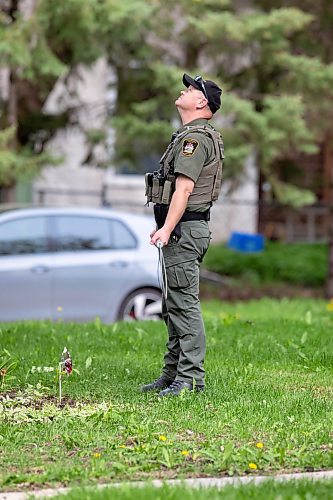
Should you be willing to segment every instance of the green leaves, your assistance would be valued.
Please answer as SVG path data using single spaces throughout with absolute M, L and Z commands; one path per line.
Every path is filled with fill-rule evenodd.
M 315 195 L 312 191 L 304 189 L 299 188 L 290 184 L 285 183 L 279 180 L 275 177 L 272 174 L 269 178 L 277 198 L 281 203 L 286 205 L 290 205 L 297 208 L 315 203 L 316 199 Z
M 215 42 L 221 41 L 234 42 L 245 45 L 252 43 L 259 45 L 259 51 L 266 46 L 279 50 L 287 48 L 289 44 L 288 37 L 298 31 L 302 30 L 313 20 L 313 16 L 307 14 L 301 10 L 296 8 L 280 8 L 278 9 L 273 9 L 267 13 L 256 11 L 252 11 L 245 13 L 227 11 L 217 12 L 208 12 L 205 16 L 198 19 L 191 18 L 191 23 L 208 39 Z
M 260 167 L 270 181 L 278 200 L 284 203 L 299 207 L 314 202 L 316 198 L 310 190 L 303 190 L 279 180 L 274 173 L 271 168 L 275 160 L 282 158 L 295 151 L 304 151 L 308 153 L 313 153 L 317 151 L 313 136 L 308 129 L 304 118 L 305 106 L 300 96 L 296 95 L 266 96 L 262 102 L 262 108 L 259 112 L 251 101 L 239 98 L 234 94 L 230 93 L 225 97 L 224 104 L 225 112 L 231 117 L 232 123 L 224 130 L 226 149 L 230 151 L 231 157 L 227 156 L 226 160 L 227 176 L 230 170 L 236 167 L 240 168 L 251 151 L 251 147 L 255 151 L 260 159 Z
M 15 127 L 9 127 L 3 130 L 0 130 L 0 185 L 4 186 L 13 184 L 17 179 L 30 178 L 37 174 L 42 165 L 48 162 L 55 164 L 58 160 L 56 158 L 52 157 L 47 153 L 42 153 L 38 155 L 34 154 L 27 147 L 19 149 L 14 148 L 16 131 Z
M 53 53 L 57 55 L 64 63 L 72 67 L 80 63 L 88 64 L 96 60 L 102 53 L 100 31 L 98 23 L 98 15 L 99 9 L 97 0 L 88 0 L 84 2 L 77 0 L 50 2 L 46 0 L 42 0 L 39 5 L 36 15 L 40 28 L 47 38 L 50 47 Z
M 323 98 L 323 92 L 325 96 L 333 96 L 333 63 L 329 64 L 324 64 L 318 57 L 309 57 L 305 55 L 300 55 L 296 56 L 286 53 L 278 55 L 277 60 L 281 65 L 284 68 L 288 70 L 288 77 L 289 83 L 291 83 L 302 92 L 309 94 L 317 101 Z
M 0 60 L 1 64 L 19 72 L 23 76 L 30 80 L 34 80 L 41 75 L 57 77 L 64 73 L 66 67 L 52 51 L 49 46 L 47 40 L 47 34 L 42 30 L 37 17 L 33 15 L 27 19 L 18 14 L 17 20 L 11 24 L 3 22 L 0 26 Z
M 271 9 L 268 13 L 256 12 L 245 15 L 242 18 L 246 28 L 246 35 L 243 41 L 251 41 L 260 42 L 264 44 L 267 43 L 274 45 L 275 49 L 286 47 L 288 43 L 287 37 L 298 31 L 305 29 L 314 17 L 297 8 L 282 8 L 277 9 Z

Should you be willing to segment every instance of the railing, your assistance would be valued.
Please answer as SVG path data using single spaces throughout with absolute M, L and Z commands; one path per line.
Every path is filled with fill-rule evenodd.
M 55 196 L 59 197 L 63 196 L 70 197 L 77 202 L 77 198 L 82 197 L 90 197 L 96 200 L 97 204 L 103 206 L 109 206 L 107 199 L 107 186 L 103 186 L 101 190 L 91 189 L 80 190 L 74 189 L 58 189 L 54 188 L 42 189 L 37 189 L 36 191 L 37 205 L 45 205 L 47 201 L 47 196 Z

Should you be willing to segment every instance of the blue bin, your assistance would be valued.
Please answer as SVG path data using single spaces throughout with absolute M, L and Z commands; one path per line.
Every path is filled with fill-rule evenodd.
M 229 240 L 227 244 L 228 248 L 236 250 L 242 252 L 246 253 L 255 252 L 260 252 L 264 250 L 265 240 L 264 236 L 260 234 L 250 234 L 237 232 L 233 232 L 231 235 Z

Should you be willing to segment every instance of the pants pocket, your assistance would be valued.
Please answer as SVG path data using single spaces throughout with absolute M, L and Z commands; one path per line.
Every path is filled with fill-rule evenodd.
M 167 272 L 168 284 L 170 288 L 185 288 L 189 286 L 190 282 L 187 276 L 187 274 L 184 266 L 180 264 L 176 265 L 178 266 L 172 266 L 167 269 Z
M 208 226 L 206 224 L 201 227 L 190 228 L 190 233 L 192 238 L 197 239 L 206 238 L 210 238 L 211 234 L 211 233 Z
M 198 254 L 198 259 L 200 263 L 208 249 L 210 243 L 211 237 L 211 233 L 208 226 L 206 224 L 201 227 L 191 228 L 190 233 L 193 243 L 196 249 Z

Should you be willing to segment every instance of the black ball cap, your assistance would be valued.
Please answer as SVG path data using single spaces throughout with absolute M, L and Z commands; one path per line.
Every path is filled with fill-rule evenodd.
M 221 99 L 222 89 L 218 87 L 216 83 L 210 80 L 204 80 L 199 75 L 193 78 L 186 74 L 183 74 L 183 84 L 188 88 L 191 84 L 195 88 L 203 92 L 208 101 L 208 104 L 213 114 L 220 108 L 221 104 Z

